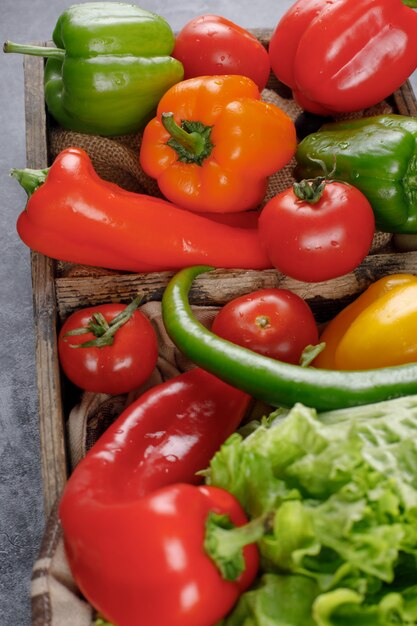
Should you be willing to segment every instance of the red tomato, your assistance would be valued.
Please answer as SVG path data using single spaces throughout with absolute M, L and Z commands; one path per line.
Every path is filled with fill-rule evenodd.
M 373 211 L 366 197 L 356 188 L 346 183 L 338 182 L 327 182 L 318 201 L 313 203 L 297 198 L 292 187 L 272 198 L 264 207 L 259 218 L 259 234 L 271 262 L 275 268 L 290 277 L 304 282 L 319 282 L 343 275 L 355 269 L 369 252 L 375 230 L 375 223 Z
M 301 354 L 307 345 L 314 345 L 318 343 L 318 331 L 314 317 L 308 305 L 301 297 L 286 289 L 272 288 L 255 291 L 228 302 L 219 312 L 212 325 L 212 332 L 234 343 L 248 348 L 259 353 L 288 363 L 299 364 Z
M 114 394 L 126 393 L 138 387 L 149 378 L 156 364 L 158 353 L 158 348 L 156 334 L 148 318 L 132 304 L 128 307 L 122 304 L 108 304 L 82 309 L 70 315 L 61 328 L 58 339 L 58 348 L 60 363 L 63 371 L 69 380 L 82 389 L 87 391 Z M 97 340 L 101 343 L 108 324 L 112 330 L 106 334 L 113 334 L 114 339 L 110 345 L 77 347 L 86 342 L 96 342 L 98 335 L 103 335 Z M 89 331 L 92 324 L 98 324 L 97 334 Z M 118 322 L 126 316 L 126 310 L 130 316 L 119 327 Z M 97 314 L 102 314 L 104 321 L 99 322 L 101 318 L 97 319 Z M 78 329 L 85 329 L 80 335 Z M 117 317 L 117 329 L 114 321 Z
M 260 91 L 264 89 L 270 73 L 270 62 L 268 53 L 260 41 L 248 31 L 223 17 L 207 14 L 195 18 L 188 22 L 178 34 L 172 56 L 181 61 L 184 67 L 184 79 L 205 75 L 215 75 L 232 74 L 243 75 L 252 79 L 257 85 Z

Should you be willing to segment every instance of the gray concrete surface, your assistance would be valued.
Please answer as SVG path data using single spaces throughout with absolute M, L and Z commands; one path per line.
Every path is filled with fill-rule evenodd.
M 16 217 L 25 204 L 25 194 L 7 174 L 11 167 L 25 167 L 25 142 L 22 58 L 17 55 L 3 55 L 0 60 L 0 115 L 2 138 L 0 153 L 0 217 L 1 221 L 0 306 L 0 512 L 0 626 L 25 626 L 31 623 L 29 593 L 31 567 L 36 556 L 43 530 L 42 490 L 39 463 L 39 448 L 37 402 L 34 365 L 31 280 L 28 249 L 20 242 L 15 230 Z M 284 11 L 292 4 L 292 0 L 216 0 L 205 2 L 201 0 L 171 2 L 167 0 L 143 0 L 139 5 L 164 16 L 175 30 L 179 29 L 192 17 L 206 13 L 213 13 L 227 17 L 244 27 L 258 27 L 273 28 Z M 50 39 L 57 17 L 71 4 L 71 0 L 0 0 L 0 42 L 9 39 L 20 43 Z M 415 92 L 417 85 L 417 74 L 412 79 Z

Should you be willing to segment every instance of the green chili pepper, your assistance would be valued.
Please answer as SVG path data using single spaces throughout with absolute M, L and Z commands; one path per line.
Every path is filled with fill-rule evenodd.
M 417 118 L 392 114 L 324 124 L 320 130 L 307 136 L 300 142 L 296 154 L 297 165 L 295 175 L 297 179 L 312 178 L 323 174 L 324 167 L 332 178 L 348 182 L 361 190 L 368 199 L 374 211 L 377 229 L 388 232 L 417 233 Z
M 47 57 L 45 72 L 45 99 L 49 112 L 62 127 L 74 131 L 109 136 L 137 132 L 154 115 L 158 101 L 169 87 L 183 79 L 183 65 L 170 55 L 176 42 L 172 29 L 164 19 L 133 4 L 110 2 L 92 2 L 70 6 L 59 18 L 53 33 L 53 41 L 57 47 L 29 46 L 5 42 L 4 51 Z
M 163 295 L 162 304 L 163 319 L 168 334 L 179 349 L 193 362 L 228 383 L 275 407 L 282 406 L 290 407 L 299 402 L 322 411 L 368 404 L 417 393 L 417 363 L 399 366 L 362 371 L 346 371 L 324 370 L 287 364 L 259 354 L 230 342 L 215 335 L 196 320 L 188 300 L 188 294 L 193 281 L 199 274 L 214 269 L 208 266 L 193 266 L 180 271 L 170 281 Z

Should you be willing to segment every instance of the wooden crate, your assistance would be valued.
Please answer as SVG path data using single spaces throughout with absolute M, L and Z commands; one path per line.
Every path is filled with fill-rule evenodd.
M 60 270 L 59 263 L 36 252 L 31 252 L 31 266 L 33 291 L 40 439 L 45 515 L 48 515 L 62 491 L 68 476 L 68 461 L 65 423 L 69 408 L 65 404 L 62 380 L 57 353 L 57 330 L 64 319 L 77 308 L 113 301 L 128 301 L 140 290 L 147 300 L 160 300 L 164 289 L 173 273 L 133 274 L 84 270 L 67 275 Z M 262 287 L 278 287 L 291 289 L 309 303 L 318 321 L 328 319 L 368 286 L 372 282 L 384 275 L 396 272 L 417 273 L 417 252 L 398 253 L 388 249 L 382 253 L 369 255 L 355 271 L 338 279 L 317 284 L 307 284 L 293 280 L 274 270 L 255 271 L 243 270 L 218 270 L 198 278 L 190 294 L 192 303 L 221 305 L 234 297 Z M 26 56 L 24 60 L 27 168 L 43 168 L 50 165 L 48 142 L 48 117 L 45 111 L 43 84 L 43 58 Z M 396 112 L 417 117 L 417 105 L 411 86 L 407 81 L 391 98 Z M 269 31 L 255 31 L 266 46 L 270 36 Z

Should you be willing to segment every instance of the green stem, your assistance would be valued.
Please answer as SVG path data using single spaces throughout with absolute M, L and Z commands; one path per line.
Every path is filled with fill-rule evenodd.
M 185 130 L 175 122 L 173 113 L 162 113 L 161 119 L 164 127 L 174 139 L 186 149 L 198 156 L 204 150 L 204 143 L 200 134 L 196 132 L 188 132 Z
M 238 527 L 234 526 L 227 515 L 221 515 L 211 512 L 206 521 L 206 530 L 204 546 L 206 552 L 217 566 L 224 579 L 233 581 L 239 578 L 245 568 L 245 562 L 243 552 L 243 547 L 257 542 L 267 533 L 271 530 L 275 513 L 266 514 L 249 522 L 246 524 Z
M 10 171 L 10 175 L 16 179 L 25 190 L 29 198 L 44 182 L 45 182 L 49 171 L 49 168 L 37 170 L 28 168 L 22 169 L 18 169 L 14 168 Z
M 171 136 L 167 143 L 172 148 L 177 152 L 179 161 L 201 165 L 205 159 L 209 156 L 214 146 L 210 141 L 212 127 L 199 122 L 183 120 L 181 126 L 176 123 L 172 112 L 164 112 L 161 116 L 161 120 L 164 127 Z
M 302 201 L 311 204 L 316 204 L 321 198 L 326 185 L 332 181 L 332 177 L 336 170 L 336 158 L 334 155 L 334 163 L 332 171 L 328 172 L 325 162 L 320 159 L 311 158 L 311 161 L 316 162 L 323 170 L 323 175 L 315 178 L 302 180 L 293 184 L 293 191 L 296 197 Z
M 80 344 L 70 344 L 70 347 L 76 348 L 101 347 L 113 345 L 115 335 L 119 328 L 125 324 L 132 316 L 134 312 L 138 307 L 142 299 L 141 297 L 137 297 L 120 313 L 108 323 L 104 317 L 99 311 L 93 314 L 86 327 L 79 328 L 67 332 L 65 336 L 75 336 L 92 332 L 96 338 L 92 340 L 84 342 Z
M 321 198 L 327 182 L 330 182 L 323 177 L 318 177 L 314 179 L 305 179 L 298 182 L 293 183 L 293 191 L 296 197 L 303 202 L 314 204 L 318 203 Z
M 407 6 L 411 8 L 417 8 L 417 0 L 402 0 L 402 3 Z
M 16 53 L 25 54 L 33 56 L 38 56 L 63 60 L 65 54 L 65 50 L 60 48 L 52 47 L 48 47 L 28 45 L 15 43 L 10 41 L 6 41 L 3 45 L 3 52 L 8 53 Z

